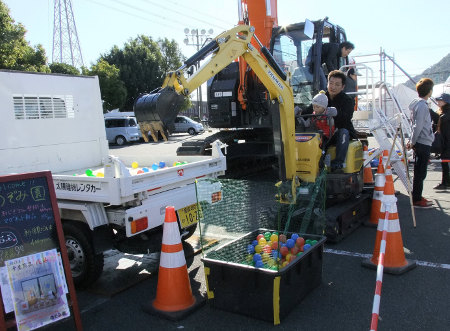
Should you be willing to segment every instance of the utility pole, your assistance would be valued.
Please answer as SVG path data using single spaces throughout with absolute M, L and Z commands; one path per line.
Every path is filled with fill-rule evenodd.
M 78 36 L 73 12 L 71 2 L 71 0 L 54 0 L 54 20 L 53 39 L 52 62 L 56 62 L 69 64 L 75 67 L 80 68 L 84 65 Z
M 196 46 L 197 51 L 199 51 L 201 47 L 205 44 L 205 42 L 211 39 L 210 37 L 213 33 L 213 29 L 209 29 L 208 32 L 204 29 L 198 30 L 200 29 L 195 29 L 189 30 L 189 27 L 184 29 L 185 36 L 184 43 L 188 45 Z M 202 112 L 202 92 L 201 86 L 197 89 L 198 101 L 198 114 L 200 121 L 202 118 L 201 114 Z M 201 64 L 197 63 L 196 67 L 197 71 L 200 65 Z

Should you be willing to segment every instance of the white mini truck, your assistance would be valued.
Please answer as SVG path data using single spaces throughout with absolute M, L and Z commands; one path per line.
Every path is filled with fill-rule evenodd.
M 117 237 L 126 240 L 161 226 L 164 221 L 165 206 L 172 205 L 176 209 L 182 236 L 185 240 L 195 232 L 197 222 L 195 182 L 196 178 L 215 177 L 225 174 L 226 160 L 221 151 L 222 144 L 217 140 L 210 157 L 198 157 L 186 163 L 174 163 L 176 156 L 154 159 L 150 156 L 142 156 L 138 164 L 127 163 L 114 156 L 110 155 L 106 138 L 98 78 L 94 77 L 34 73 L 0 70 L 0 101 L 3 119 L 0 124 L 3 139 L 0 140 L 0 175 L 51 170 L 74 281 L 79 286 L 91 285 L 100 275 L 103 268 L 103 252 L 112 248 Z M 220 187 L 214 186 L 211 191 L 220 191 Z M 221 196 L 215 192 L 211 192 L 214 197 Z

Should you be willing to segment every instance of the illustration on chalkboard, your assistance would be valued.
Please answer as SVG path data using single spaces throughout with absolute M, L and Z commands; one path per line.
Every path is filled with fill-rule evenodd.
M 0 249 L 5 249 L 13 247 L 18 244 L 18 239 L 16 235 L 15 235 L 13 231 L 2 231 L 0 228 Z

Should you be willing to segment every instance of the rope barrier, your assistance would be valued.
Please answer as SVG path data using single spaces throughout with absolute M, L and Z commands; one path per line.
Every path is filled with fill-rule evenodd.
M 378 260 L 376 282 L 375 293 L 373 303 L 372 312 L 372 316 L 370 330 L 372 331 L 376 331 L 378 323 L 379 315 L 379 309 L 381 298 L 381 293 L 383 276 L 384 266 L 384 259 L 386 248 L 386 242 L 387 234 L 389 219 L 389 213 L 390 212 L 386 211 L 382 229 L 382 236 L 380 246 L 380 251 Z M 385 210 L 389 210 L 388 205 Z

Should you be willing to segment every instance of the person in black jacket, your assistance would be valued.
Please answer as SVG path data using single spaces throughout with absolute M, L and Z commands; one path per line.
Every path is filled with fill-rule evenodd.
M 334 70 L 329 73 L 326 96 L 328 97 L 328 107 L 335 107 L 337 110 L 337 114 L 334 118 L 334 122 L 336 130 L 328 143 L 336 145 L 336 157 L 331 163 L 331 170 L 335 172 L 343 168 L 343 164 L 345 160 L 350 139 L 357 139 L 357 133 L 353 126 L 352 120 L 354 109 L 354 99 L 343 92 L 346 81 L 346 75 L 342 72 L 338 70 Z M 312 114 L 312 107 L 308 107 L 303 114 Z
M 450 160 L 450 94 L 446 93 L 442 93 L 436 100 L 440 108 L 438 112 L 440 115 L 437 131 L 441 134 L 442 141 L 441 160 Z M 450 169 L 449 162 L 441 162 L 442 170 L 442 179 L 441 183 L 434 187 L 435 190 L 445 190 L 450 188 Z
M 346 41 L 341 43 L 326 43 L 322 44 L 320 66 L 320 90 L 325 89 L 327 85 L 326 77 L 331 71 L 339 69 L 340 65 L 340 58 L 346 59 L 355 47 L 353 43 Z M 305 65 L 309 67 L 310 73 L 313 73 L 314 56 L 313 54 L 316 44 L 314 44 L 309 50 L 307 57 L 305 61 Z M 322 64 L 325 64 L 326 68 L 326 72 L 321 68 Z
M 345 94 L 344 91 L 346 80 L 346 75 L 342 72 L 338 70 L 332 70 L 328 76 L 327 92 L 326 94 L 329 100 L 328 107 L 335 107 L 337 110 L 337 114 L 334 119 L 336 131 L 332 138 L 331 142 L 336 144 L 336 157 L 331 163 L 331 170 L 335 171 L 343 168 L 343 164 L 346 156 L 350 139 L 357 139 L 357 133 L 353 126 L 352 120 L 354 109 L 354 99 Z

